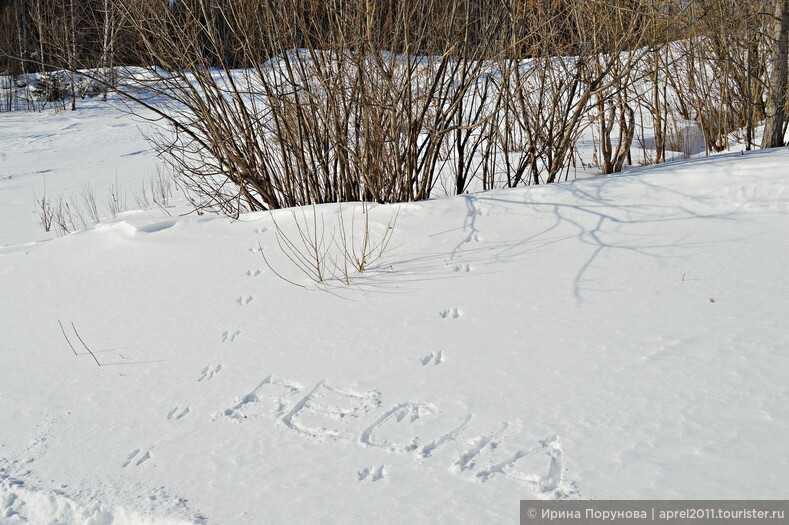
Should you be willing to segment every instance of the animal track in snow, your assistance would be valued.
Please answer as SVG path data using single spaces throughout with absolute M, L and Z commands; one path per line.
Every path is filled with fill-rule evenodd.
M 362 481 L 367 480 L 374 482 L 378 481 L 384 478 L 384 472 L 385 466 L 381 465 L 382 466 L 365 468 L 359 471 L 357 474 L 358 481 Z
M 458 273 L 468 273 L 472 271 L 473 271 L 473 266 L 469 264 L 461 264 L 454 266 L 453 271 L 453 272 Z
M 229 332 L 231 331 L 224 331 L 222 334 L 222 342 L 233 342 L 242 334 L 241 330 L 236 330 L 232 333 Z
M 135 450 L 131 452 L 122 466 L 124 468 L 128 466 L 132 461 L 139 453 L 141 449 L 135 449 Z
M 260 234 L 264 233 L 268 230 L 267 229 L 266 227 L 262 227 L 255 229 L 255 233 Z
M 177 420 L 182 418 L 189 414 L 191 410 L 188 406 L 182 410 L 180 405 L 173 408 L 168 414 L 167 419 L 170 420 L 175 419 Z
M 249 270 L 244 274 L 247 275 L 249 277 L 257 277 L 261 275 L 263 270 L 257 269 L 253 270 Z
M 201 382 L 204 380 L 209 381 L 217 374 L 222 370 L 222 365 L 220 364 L 213 368 L 211 367 L 211 363 L 201 371 L 201 375 L 197 381 Z
M 145 462 L 152 458 L 152 451 L 148 450 L 136 461 L 135 466 L 139 466 Z
M 259 247 L 252 247 L 248 249 L 248 253 L 255 255 L 258 254 L 262 254 L 263 252 L 264 251 L 262 247 L 258 246 Z
M 239 306 L 243 306 L 248 304 L 254 300 L 254 297 L 250 295 L 251 296 L 243 297 L 244 296 L 236 298 L 236 302 Z
M 46 447 L 47 439 L 46 434 L 39 434 L 32 438 L 28 444 L 27 450 L 31 452 L 35 452 Z
M 443 351 L 439 351 L 437 352 L 432 352 L 428 355 L 420 359 L 421 365 L 426 366 L 431 363 L 433 363 L 435 367 L 443 362 Z
M 440 316 L 445 319 L 457 319 L 463 315 L 463 311 L 458 308 L 451 308 L 449 309 L 445 309 L 440 312 Z
M 144 454 L 140 455 L 141 449 L 136 449 L 130 453 L 125 461 L 122 466 L 124 468 L 134 463 L 134 466 L 139 466 L 145 462 L 152 458 L 152 448 L 147 451 Z
M 47 418 L 46 422 L 41 425 L 35 425 L 40 428 L 39 432 L 30 440 L 27 446 L 28 452 L 34 456 L 34 457 L 40 455 L 49 448 L 49 442 L 48 440 L 51 433 L 51 427 L 58 421 L 54 418 Z

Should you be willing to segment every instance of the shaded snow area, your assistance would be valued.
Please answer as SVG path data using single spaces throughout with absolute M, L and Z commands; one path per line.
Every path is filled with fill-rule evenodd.
M 346 285 L 337 277 L 317 287 L 280 246 L 285 238 L 302 247 L 297 227 L 324 231 L 327 253 L 335 260 L 362 238 L 362 205 L 248 214 L 238 218 L 179 216 L 189 208 L 177 192 L 167 205 L 110 214 L 103 206 L 113 183 L 133 190 L 156 171 L 156 161 L 131 118 L 114 111 L 91 108 L 72 114 L 0 114 L 0 467 L 0 524 L 40 524 L 517 523 L 520 499 L 786 498 L 789 479 L 789 278 L 789 149 L 710 157 L 633 170 L 623 175 L 368 208 L 370 241 L 391 237 L 382 255 Z M 44 181 L 49 196 L 80 195 L 81 183 L 95 187 L 101 223 L 61 237 L 39 229 L 33 194 L 42 195 Z

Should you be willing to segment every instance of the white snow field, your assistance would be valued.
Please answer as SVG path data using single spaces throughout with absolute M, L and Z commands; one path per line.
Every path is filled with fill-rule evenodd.
M 219 217 L 178 216 L 189 208 L 176 194 L 168 206 L 106 217 L 106 189 L 115 182 L 131 191 L 156 170 L 156 160 L 130 117 L 96 105 L 73 113 L 0 114 L 0 524 L 58 524 L 517 523 L 520 499 L 787 498 L 789 491 L 789 149 L 717 156 L 633 170 L 623 175 L 370 208 L 371 240 L 382 239 L 395 213 L 397 220 L 384 255 L 347 286 L 334 279 L 319 288 L 303 275 L 277 244 L 278 230 L 300 243 L 291 211 L 249 214 L 235 221 Z M 59 238 L 39 229 L 33 194 L 42 195 L 44 179 L 51 197 L 79 195 L 82 183 L 95 187 L 103 223 Z M 328 238 L 338 239 L 337 206 L 321 206 L 314 211 Z M 343 205 L 344 225 L 357 221 L 353 242 L 359 242 L 362 205 Z M 311 208 L 295 216 L 313 222 Z

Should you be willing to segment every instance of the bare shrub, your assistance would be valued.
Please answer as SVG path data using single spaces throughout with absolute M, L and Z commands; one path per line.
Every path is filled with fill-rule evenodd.
M 35 211 L 39 217 L 39 222 L 43 230 L 48 232 L 54 229 L 58 235 L 64 235 L 82 229 L 87 229 L 101 222 L 94 188 L 89 183 L 82 183 L 79 194 L 74 194 L 67 197 L 62 195 L 53 200 L 46 194 L 46 185 L 40 198 L 34 190 Z M 108 210 L 112 218 L 116 218 L 118 214 L 128 209 L 126 193 L 116 181 L 108 190 L 107 204 Z
M 39 198 L 34 189 L 34 199 L 36 211 L 39 218 L 39 223 L 41 227 L 45 232 L 50 232 L 55 222 L 55 210 L 52 205 L 46 194 L 46 186 L 45 186 L 41 197 Z
M 317 284 L 324 284 L 330 275 L 327 269 L 328 253 L 328 248 L 332 243 L 326 239 L 326 229 L 323 212 L 319 214 L 315 205 L 291 210 L 293 221 L 296 231 L 296 236 L 286 233 L 272 214 L 271 218 L 275 228 L 276 241 L 280 249 L 301 273 Z M 261 247 L 261 254 L 268 267 L 282 278 L 294 284 L 275 271 L 265 256 Z M 306 208 L 311 209 L 311 219 L 307 215 Z
M 755 120 L 764 117 L 763 99 L 769 93 L 767 51 L 784 41 L 771 31 L 762 5 L 720 0 L 602 0 L 531 2 L 460 0 L 324 0 L 193 0 L 174 2 L 129 2 L 106 0 L 92 14 L 75 2 L 13 2 L 15 16 L 40 38 L 29 43 L 0 35 L 0 47 L 17 46 L 20 55 L 39 56 L 39 62 L 17 58 L 15 68 L 34 65 L 42 72 L 67 67 L 71 91 L 84 95 L 117 87 L 132 111 L 151 110 L 162 127 L 149 136 L 197 209 L 236 215 L 243 212 L 324 203 L 364 201 L 381 203 L 426 199 L 439 187 L 449 194 L 465 193 L 478 178 L 484 188 L 555 182 L 566 178 L 579 162 L 578 139 L 593 128 L 597 163 L 605 174 L 618 171 L 631 162 L 632 141 L 639 135 L 645 163 L 665 161 L 671 118 L 698 121 L 710 152 L 725 148 L 731 131 L 746 124 L 749 145 Z M 138 199 L 165 207 L 163 192 L 157 202 L 147 189 Z M 88 39 L 76 47 L 77 35 Z
M 392 216 L 379 234 L 372 233 L 369 218 L 369 207 L 367 203 L 361 203 L 361 212 L 357 215 L 358 206 L 354 207 L 347 219 L 341 205 L 337 203 L 337 208 L 310 206 L 291 209 L 290 214 L 293 220 L 285 223 L 271 215 L 277 244 L 280 250 L 298 271 L 316 284 L 323 288 L 333 281 L 348 285 L 359 275 L 367 271 L 382 258 L 392 238 L 397 220 L 398 211 Z M 301 286 L 275 269 L 260 246 L 260 252 L 267 266 L 278 276 L 289 283 Z M 327 209 L 337 217 L 335 224 L 329 227 L 326 220 Z
M 55 208 L 54 217 L 56 231 L 59 236 L 68 234 L 79 229 L 79 223 L 85 224 L 79 209 L 78 202 L 74 199 L 70 202 L 61 196 L 57 201 Z
M 158 166 L 155 174 L 140 181 L 139 189 L 133 191 L 133 197 L 138 208 L 143 209 L 149 209 L 153 204 L 164 210 L 169 204 L 170 200 L 173 196 L 173 178 Z
M 169 202 L 173 195 L 173 180 L 171 176 L 163 171 L 161 168 L 157 167 L 156 173 L 148 182 L 150 188 L 151 198 L 154 203 L 160 207 L 165 207 L 169 205 Z
M 341 280 L 348 286 L 355 275 L 365 272 L 372 265 L 382 258 L 392 238 L 399 214 L 399 209 L 386 225 L 383 234 L 377 237 L 371 236 L 369 217 L 369 204 L 363 201 L 360 212 L 362 219 L 361 224 L 357 224 L 356 207 L 353 208 L 350 219 L 350 228 L 346 223 L 341 205 L 338 212 L 339 221 L 335 241 L 341 257 L 341 261 L 335 261 L 335 267 L 341 270 Z
M 128 209 L 127 202 L 127 195 L 125 190 L 119 184 L 116 177 L 116 181 L 110 186 L 107 201 L 107 208 L 110 215 L 113 219 L 117 218 L 117 215 Z
M 151 205 L 151 197 L 149 191 L 148 181 L 144 179 L 140 181 L 139 188 L 133 192 L 133 197 L 138 208 L 141 209 L 148 209 Z
M 68 93 L 68 77 L 61 72 L 52 72 L 50 73 L 42 74 L 37 77 L 35 85 L 31 91 L 34 97 L 42 101 L 52 103 L 58 103 L 63 107 L 65 104 L 65 99 Z
M 83 183 L 81 186 L 81 192 L 82 202 L 93 225 L 100 222 L 100 218 L 96 201 L 94 188 L 88 183 Z

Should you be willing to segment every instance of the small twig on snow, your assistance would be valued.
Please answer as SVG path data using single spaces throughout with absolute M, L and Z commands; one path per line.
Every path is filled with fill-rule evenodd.
M 304 289 L 305 287 L 286 278 L 277 272 L 271 265 L 265 256 L 263 252 L 263 248 L 261 243 L 258 243 L 260 249 L 260 253 L 265 263 L 268 267 L 276 276 L 285 281 L 289 283 Z
M 82 344 L 94 359 L 98 366 L 100 367 L 102 366 L 96 357 L 93 353 L 87 346 L 79 335 L 73 323 L 71 323 L 71 325 L 76 335 Z
M 66 334 L 62 324 L 60 320 L 58 320 L 61 330 L 64 336 L 64 337 L 74 353 L 75 356 L 79 356 L 69 340 Z

